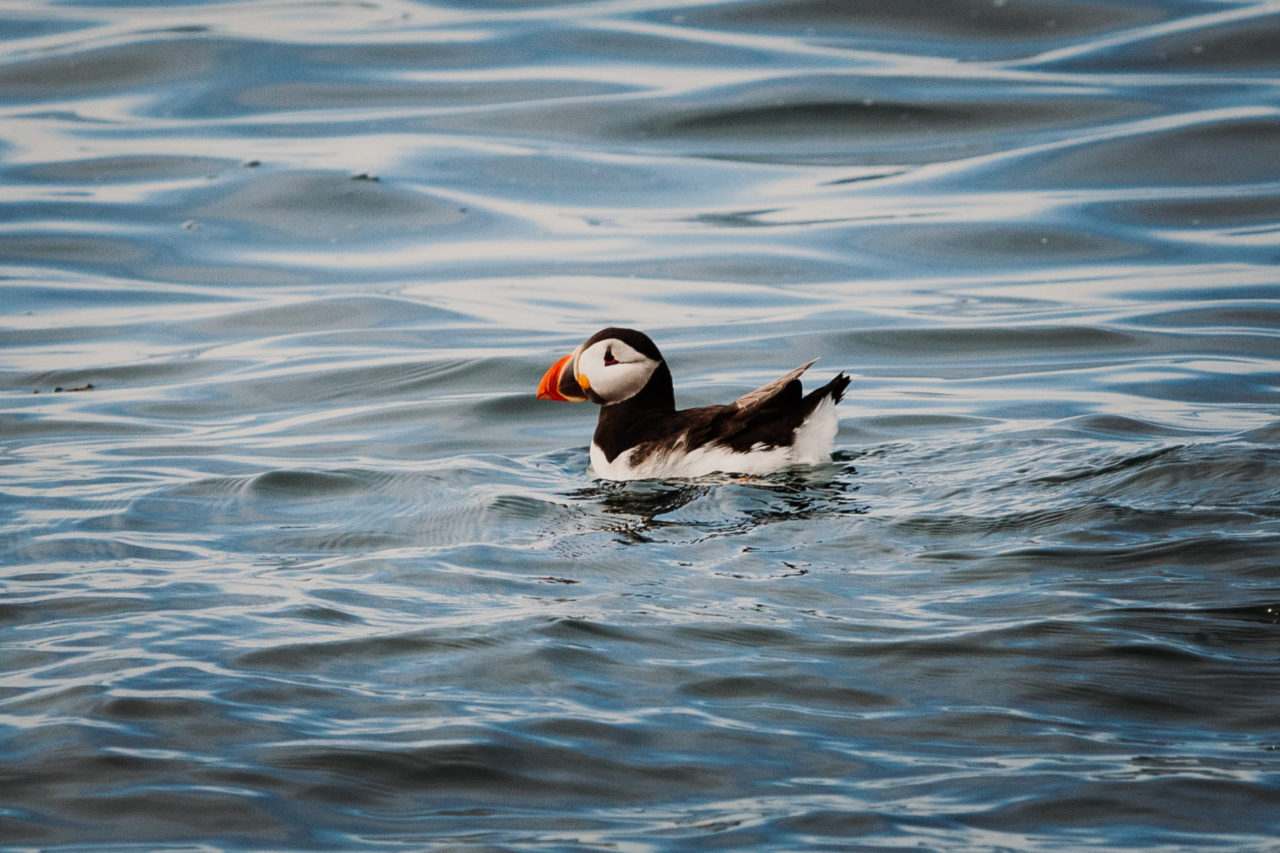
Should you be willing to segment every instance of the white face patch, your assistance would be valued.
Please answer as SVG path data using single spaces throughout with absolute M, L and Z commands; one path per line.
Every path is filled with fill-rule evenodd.
M 606 339 L 595 343 L 578 354 L 576 368 L 580 384 L 586 386 L 606 404 L 620 402 L 633 396 L 644 388 L 659 363 L 639 352 L 627 344 L 617 339 Z

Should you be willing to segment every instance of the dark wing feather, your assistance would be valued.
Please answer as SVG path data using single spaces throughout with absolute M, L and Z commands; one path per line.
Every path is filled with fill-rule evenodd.
M 748 413 L 772 406 L 783 405 L 789 402 L 799 403 L 802 391 L 799 377 L 819 359 L 813 359 L 756 390 L 744 395 L 734 402 L 733 406 L 743 413 Z
M 839 374 L 825 385 L 804 396 L 799 378 L 817 359 L 799 367 L 757 390 L 745 395 L 730 405 L 689 411 L 688 415 L 698 414 L 689 419 L 689 444 L 690 448 L 712 443 L 724 444 L 738 452 L 747 452 L 757 445 L 768 447 L 785 446 L 794 442 L 795 432 L 823 399 L 829 396 L 838 403 L 850 381 L 848 376 Z

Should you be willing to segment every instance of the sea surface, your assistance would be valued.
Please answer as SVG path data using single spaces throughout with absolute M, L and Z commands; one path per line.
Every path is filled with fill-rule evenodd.
M 3 0 L 0 4 L 0 848 L 56 851 L 164 851 L 1279 850 L 1280 840 L 1280 3 L 1219 0 L 582 0 L 273 0 L 145 2 Z M 598 328 L 642 328 L 664 349 L 683 406 L 725 402 L 814 357 L 809 387 L 844 369 L 853 377 L 830 464 L 757 478 L 607 483 L 588 470 L 595 409 L 534 399 L 542 371 Z

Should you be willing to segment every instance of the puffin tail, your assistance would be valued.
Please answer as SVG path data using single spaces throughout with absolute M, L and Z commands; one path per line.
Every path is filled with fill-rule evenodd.
M 834 404 L 842 401 L 845 392 L 851 381 L 851 377 L 841 372 L 827 383 L 806 395 L 805 402 L 815 405 L 824 398 L 829 396 Z

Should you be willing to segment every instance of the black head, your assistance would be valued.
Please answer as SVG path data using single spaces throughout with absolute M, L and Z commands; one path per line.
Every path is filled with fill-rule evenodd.
M 546 372 L 538 389 L 538 398 L 575 402 L 590 400 L 602 405 L 610 405 L 631 399 L 644 390 L 656 373 L 662 373 L 664 390 L 663 399 L 671 398 L 670 377 L 661 353 L 648 336 L 636 330 L 620 328 L 608 328 L 596 333 L 571 353 L 558 361 Z

